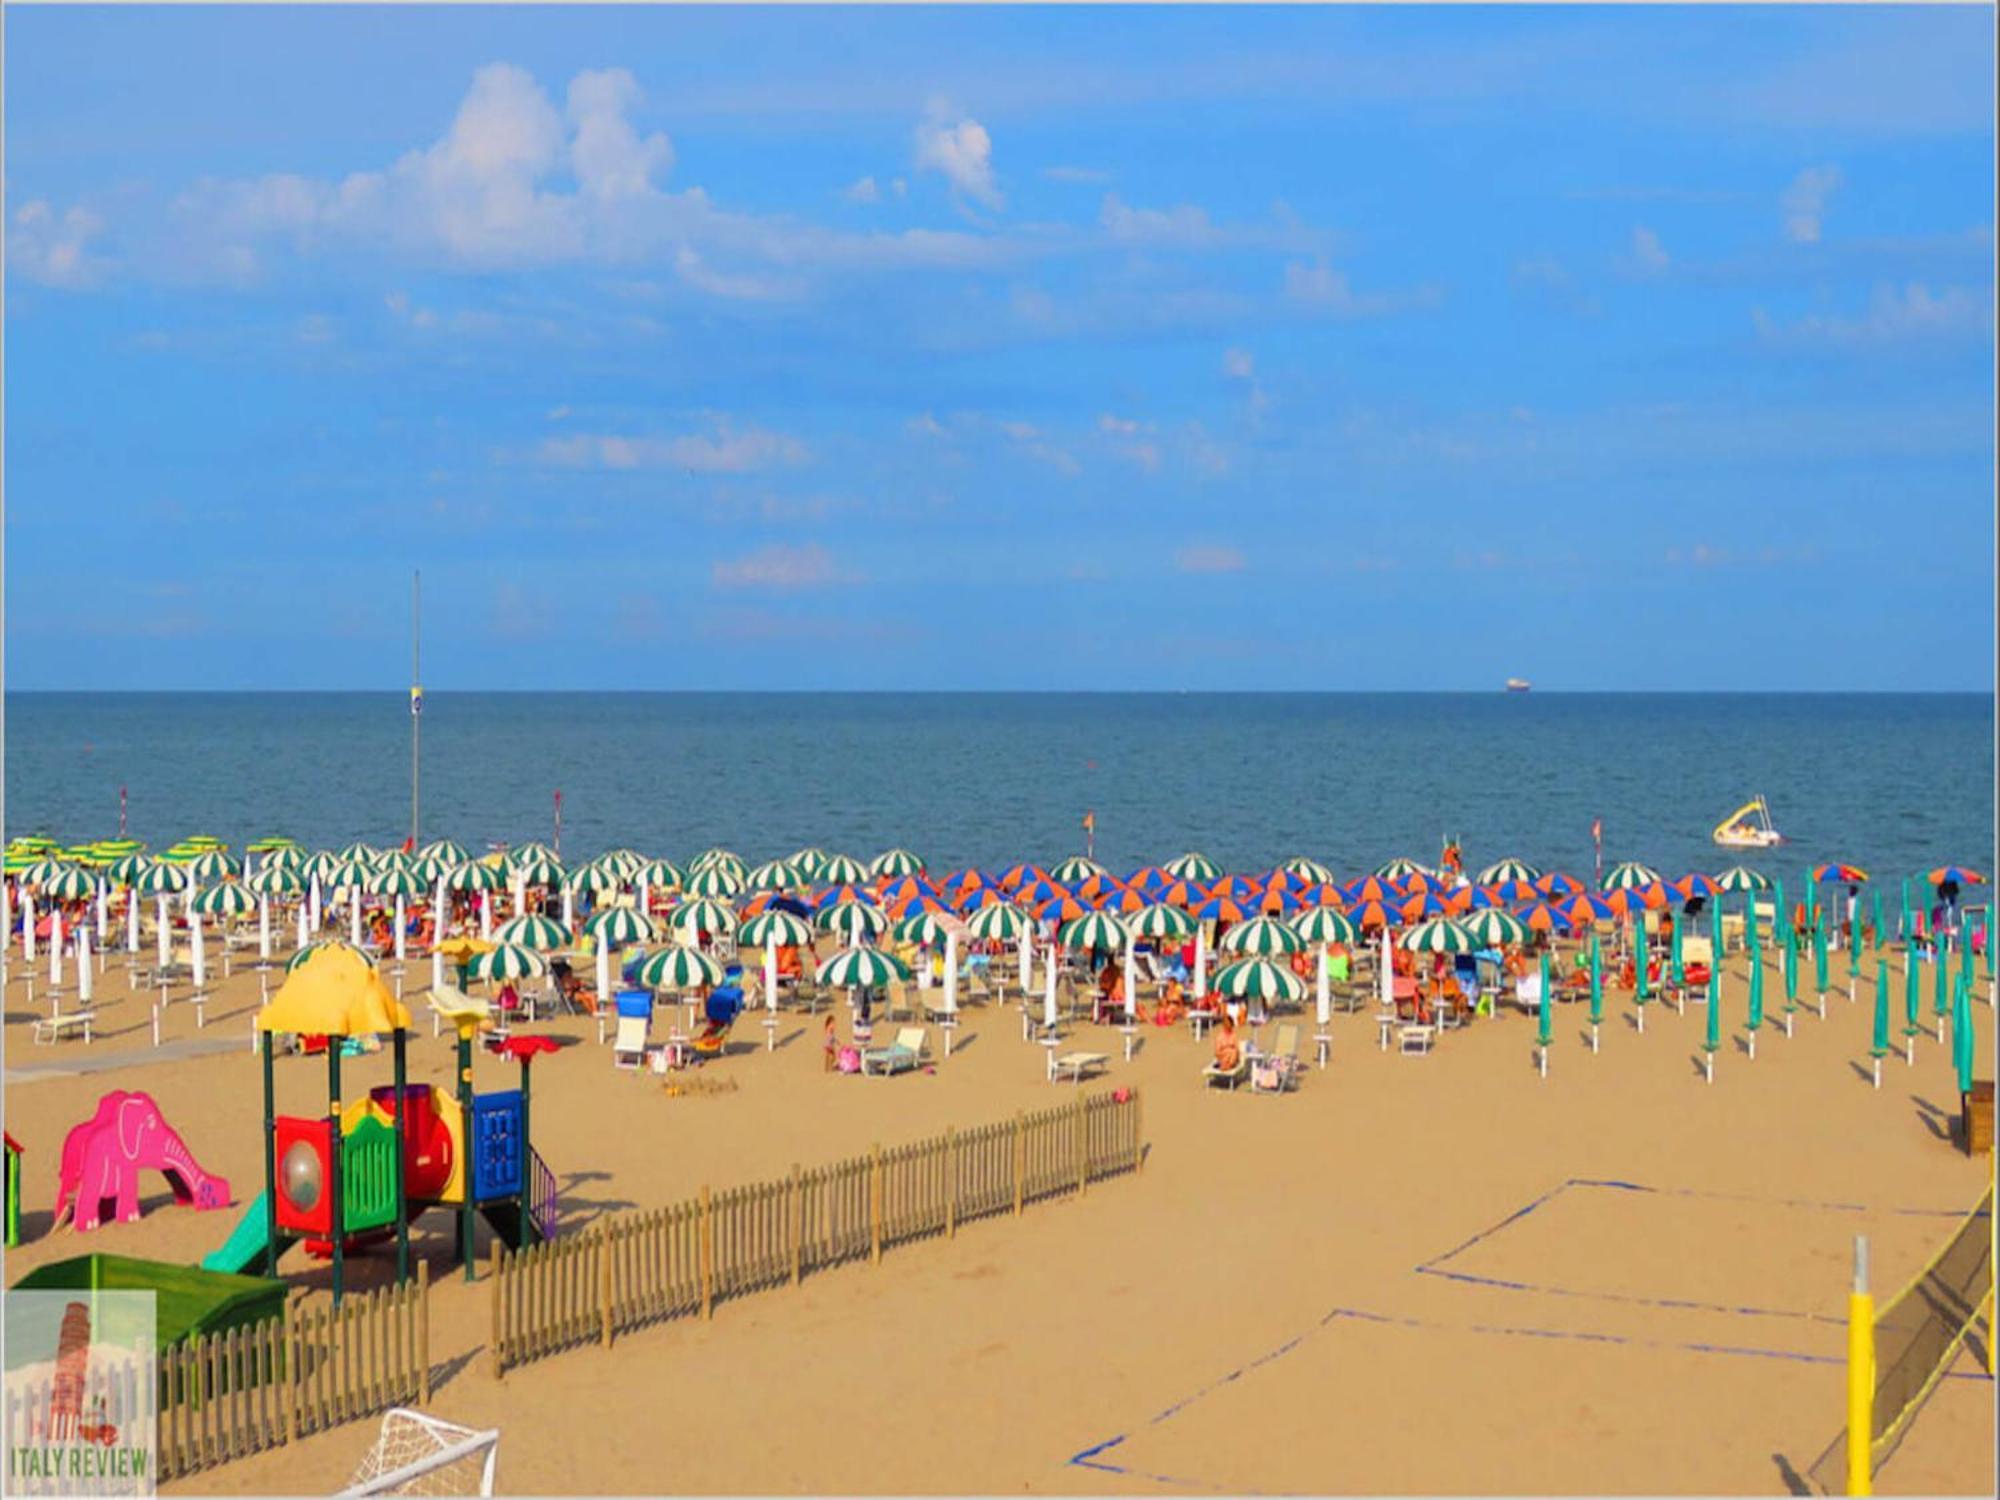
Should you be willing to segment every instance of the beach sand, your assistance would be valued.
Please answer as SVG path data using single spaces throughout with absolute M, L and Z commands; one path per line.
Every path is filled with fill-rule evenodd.
M 1143 1172 L 930 1241 L 679 1321 L 520 1367 L 496 1383 L 486 1366 L 487 1290 L 448 1267 L 451 1221 L 434 1212 L 413 1233 L 432 1265 L 433 1413 L 501 1431 L 502 1492 L 969 1492 L 1782 1493 L 1840 1433 L 1851 1238 L 1870 1235 L 1878 1301 L 1900 1288 L 1985 1188 L 1989 1167 L 1951 1142 L 1957 1098 L 1947 1049 L 1925 1035 L 1914 1068 L 1889 1058 L 1879 1093 L 1866 1077 L 1871 1008 L 1840 990 L 1823 1022 L 1801 1010 L 1793 1039 L 1767 1023 L 1753 1062 L 1727 1029 L 1713 1086 L 1701 1080 L 1702 1008 L 1653 1005 L 1638 1036 L 1628 995 L 1609 998 L 1601 1053 L 1590 1054 L 1583 1006 L 1559 1006 L 1550 1076 L 1536 1076 L 1532 1019 L 1510 1012 L 1446 1035 L 1430 1057 L 1379 1051 L 1372 1017 L 1335 1015 L 1333 1062 L 1285 1098 L 1205 1092 L 1197 1076 L 1207 1049 L 1149 1027 L 1128 1063 L 1115 1028 L 1078 1027 L 1076 1044 L 1113 1054 L 1107 1087 L 1140 1086 L 1150 1151 Z M 710 1076 L 736 1080 L 736 1091 L 670 1097 L 652 1074 L 615 1073 L 590 1021 L 568 1018 L 534 1028 L 577 1043 L 535 1065 L 535 1143 L 561 1179 L 566 1226 L 723 1187 L 1060 1102 L 1012 1006 L 968 1011 L 952 1056 L 932 1072 L 877 1080 L 822 1072 L 818 1021 L 786 1011 L 773 1053 L 750 1017 Z M 150 1177 L 143 1220 L 83 1235 L 47 1232 L 61 1138 L 110 1086 L 150 1090 L 206 1168 L 228 1176 L 240 1205 L 260 1188 L 258 1063 L 248 1046 L 258 981 L 239 972 L 196 1037 L 189 1006 L 168 1006 L 164 1039 L 232 1042 L 227 1051 L 151 1063 L 150 1004 L 127 997 L 116 958 L 100 992 L 98 1043 L 29 1046 L 27 994 L 16 976 L 6 988 L 7 1129 L 27 1146 L 23 1245 L 7 1255 L 8 1277 L 85 1249 L 189 1261 L 222 1242 L 237 1214 L 184 1210 Z M 1980 1345 L 1963 1353 L 1877 1481 L 1880 1493 L 1992 1493 L 1994 1400 Z M 343 1484 L 374 1437 L 373 1418 L 170 1486 L 177 1492 L 326 1492 Z M 324 1107 L 324 1063 L 287 1057 L 278 1066 L 281 1113 Z M 410 1050 L 413 1080 L 446 1083 L 452 1048 L 423 1018 Z M 120 1054 L 144 1065 L 25 1080 L 16 1072 Z M 388 1078 L 388 1052 L 344 1066 L 347 1096 Z M 285 1263 L 296 1284 L 324 1286 L 328 1270 L 294 1250 Z M 380 1284 L 390 1263 L 380 1252 L 349 1262 L 358 1285 Z M 514 1067 L 482 1055 L 479 1087 L 512 1087 Z M 1740 1026 L 1745 1004 L 1740 966 L 1725 985 L 1725 1016 Z M 1983 1059 L 1993 1056 L 1993 1011 L 1974 1005 Z

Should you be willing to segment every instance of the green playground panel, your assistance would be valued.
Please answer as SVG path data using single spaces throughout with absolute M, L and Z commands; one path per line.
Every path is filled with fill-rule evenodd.
M 394 1131 L 372 1116 L 363 1119 L 342 1141 L 342 1215 L 347 1234 L 390 1225 L 395 1220 Z
M 150 1291 L 156 1294 L 156 1344 L 165 1349 L 193 1334 L 213 1334 L 281 1317 L 288 1289 L 284 1281 L 208 1271 L 199 1268 L 107 1254 L 91 1253 L 42 1266 L 14 1283 L 16 1290 L 89 1291 Z

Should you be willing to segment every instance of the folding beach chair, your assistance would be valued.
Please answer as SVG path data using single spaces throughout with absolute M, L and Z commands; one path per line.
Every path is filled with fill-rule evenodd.
M 614 1066 L 621 1069 L 638 1069 L 643 1066 L 648 1042 L 652 1007 L 650 995 L 621 995 L 616 998 L 618 1017 L 616 1033 L 612 1045 Z
M 888 1047 L 865 1049 L 861 1055 L 861 1072 L 865 1075 L 885 1076 L 914 1069 L 928 1057 L 927 1030 L 922 1027 L 904 1027 L 899 1030 L 895 1042 Z
M 1299 1030 L 1296 1024 L 1286 1023 L 1278 1026 L 1274 1047 L 1270 1052 L 1259 1056 L 1251 1066 L 1250 1080 L 1252 1093 L 1282 1093 L 1297 1085 L 1299 1072 Z

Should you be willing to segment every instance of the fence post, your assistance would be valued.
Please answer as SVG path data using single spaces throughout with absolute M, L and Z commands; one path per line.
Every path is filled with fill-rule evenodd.
M 882 1249 L 883 1205 L 882 1153 L 880 1144 L 871 1144 L 869 1189 L 870 1207 L 871 1263 L 880 1264 Z
M 428 1293 L 429 1282 L 427 1261 L 420 1256 L 417 1261 L 416 1292 L 417 1299 L 416 1318 L 416 1354 L 418 1369 L 418 1403 L 420 1407 L 428 1406 L 430 1398 L 430 1379 Z
M 1013 1215 L 1020 1216 L 1023 1205 L 1025 1169 L 1025 1113 L 1017 1110 L 1013 1125 Z
M 1077 1191 L 1080 1197 L 1086 1191 L 1088 1176 L 1088 1157 L 1086 1141 L 1086 1121 L 1083 1096 L 1079 1093 L 1073 1107 L 1073 1145 L 1076 1169 Z
M 801 1281 L 804 1220 L 801 1167 L 795 1162 L 791 1168 L 789 1183 L 790 1273 L 792 1285 L 796 1287 Z
M 491 1242 L 490 1351 L 493 1376 L 497 1382 L 503 1377 L 505 1368 L 505 1332 L 503 1318 L 503 1286 L 505 1275 L 502 1245 L 497 1237 Z
M 955 1127 L 947 1125 L 945 1133 L 946 1170 L 948 1178 L 945 1221 L 947 1238 L 955 1238 L 958 1203 L 958 1158 Z
M 298 1395 L 301 1383 L 300 1358 L 300 1345 L 295 1324 L 295 1301 L 288 1296 L 281 1311 L 281 1340 L 284 1363 L 284 1373 L 282 1390 L 285 1440 L 287 1444 L 296 1442 L 299 1436 Z
M 1131 1120 L 1133 1136 L 1133 1169 L 1135 1173 L 1142 1171 L 1145 1157 L 1143 1142 L 1143 1093 L 1135 1089 L 1131 1096 Z
M 610 1348 L 613 1342 L 613 1280 L 612 1245 L 609 1220 L 599 1220 L 597 1252 L 599 1267 L 599 1298 L 602 1348 Z
M 704 1183 L 699 1194 L 699 1263 L 703 1319 L 712 1318 L 713 1288 L 712 1241 L 712 1196 L 710 1186 Z

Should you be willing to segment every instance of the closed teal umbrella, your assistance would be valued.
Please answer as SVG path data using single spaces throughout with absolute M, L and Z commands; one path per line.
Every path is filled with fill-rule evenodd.
M 1969 993 L 1975 980 L 1975 966 L 1976 962 L 1970 939 L 1971 935 L 1966 923 L 1962 919 L 1960 932 L 1959 947 L 1961 958 L 1961 978 Z
M 1824 922 L 1815 914 L 1813 918 L 1812 934 L 1816 989 L 1822 1014 L 1824 1010 L 1824 998 L 1829 984 L 1827 936 Z
M 1954 1031 L 1953 1042 L 1957 1067 L 1958 1088 L 1961 1095 L 1969 1093 L 1973 1082 L 1975 1048 L 1968 982 L 1962 976 L 1954 985 L 1953 1001 Z
M 1644 1009 L 1651 999 L 1649 978 L 1650 950 L 1642 929 L 1638 937 L 1638 950 L 1635 962 L 1635 1004 L 1638 1008 L 1638 1029 L 1642 1034 L 1644 1029 Z
M 1546 1075 L 1546 1051 L 1552 1040 L 1552 989 L 1549 954 L 1545 947 L 1540 957 L 1540 989 L 1539 994 L 1537 1044 L 1540 1051 L 1541 1072 Z
M 1749 1032 L 1749 1055 L 1754 1060 L 1757 1034 L 1763 1023 L 1763 1003 L 1764 971 L 1760 949 L 1753 944 L 1750 951 L 1749 987 L 1747 1025 Z
M 1879 1090 L 1881 1083 L 1881 1060 L 1889 1052 L 1889 981 L 1886 961 L 1878 959 L 1871 1053 L 1873 1061 L 1873 1085 Z
M 1593 932 L 1591 940 L 1589 969 L 1590 991 L 1590 1008 L 1589 1017 L 1593 1030 L 1592 1041 L 1594 1053 L 1597 1047 L 1597 1031 L 1602 1019 L 1602 1005 L 1603 993 L 1600 944 L 1597 934 Z
M 1673 985 L 1677 991 L 1684 983 L 1683 950 L 1683 931 L 1686 919 L 1684 914 L 1677 914 L 1673 920 L 1671 951 L 1671 974 Z
M 1910 899 L 1910 879 L 1904 876 L 1900 884 L 1900 928 L 1903 939 L 1907 947 L 1914 929 Z
M 1949 962 L 1941 935 L 1936 935 L 1933 940 L 1931 965 L 1933 972 L 1933 1014 L 1938 1026 L 1939 1039 L 1944 1041 L 1944 1031 L 1948 1016 L 1948 980 Z
M 1707 997 L 1712 1010 L 1719 998 L 1720 980 L 1724 958 L 1724 947 L 1721 910 L 1718 904 L 1711 908 L 1711 931 L 1712 951 L 1707 989 Z
M 1798 985 L 1798 963 L 1796 933 L 1789 921 L 1780 923 L 1783 936 L 1783 976 L 1786 995 L 1786 1007 L 1788 1011 L 1795 1008 Z
M 1883 904 L 1880 886 L 1876 884 L 1871 887 L 1871 904 L 1873 939 L 1873 950 L 1880 953 L 1885 943 L 1883 916 Z
M 1913 952 L 1906 952 L 1905 977 L 1905 1023 L 1906 1062 L 1914 1064 L 1914 1039 L 1921 1031 L 1921 993 L 1917 970 L 1918 960 Z

